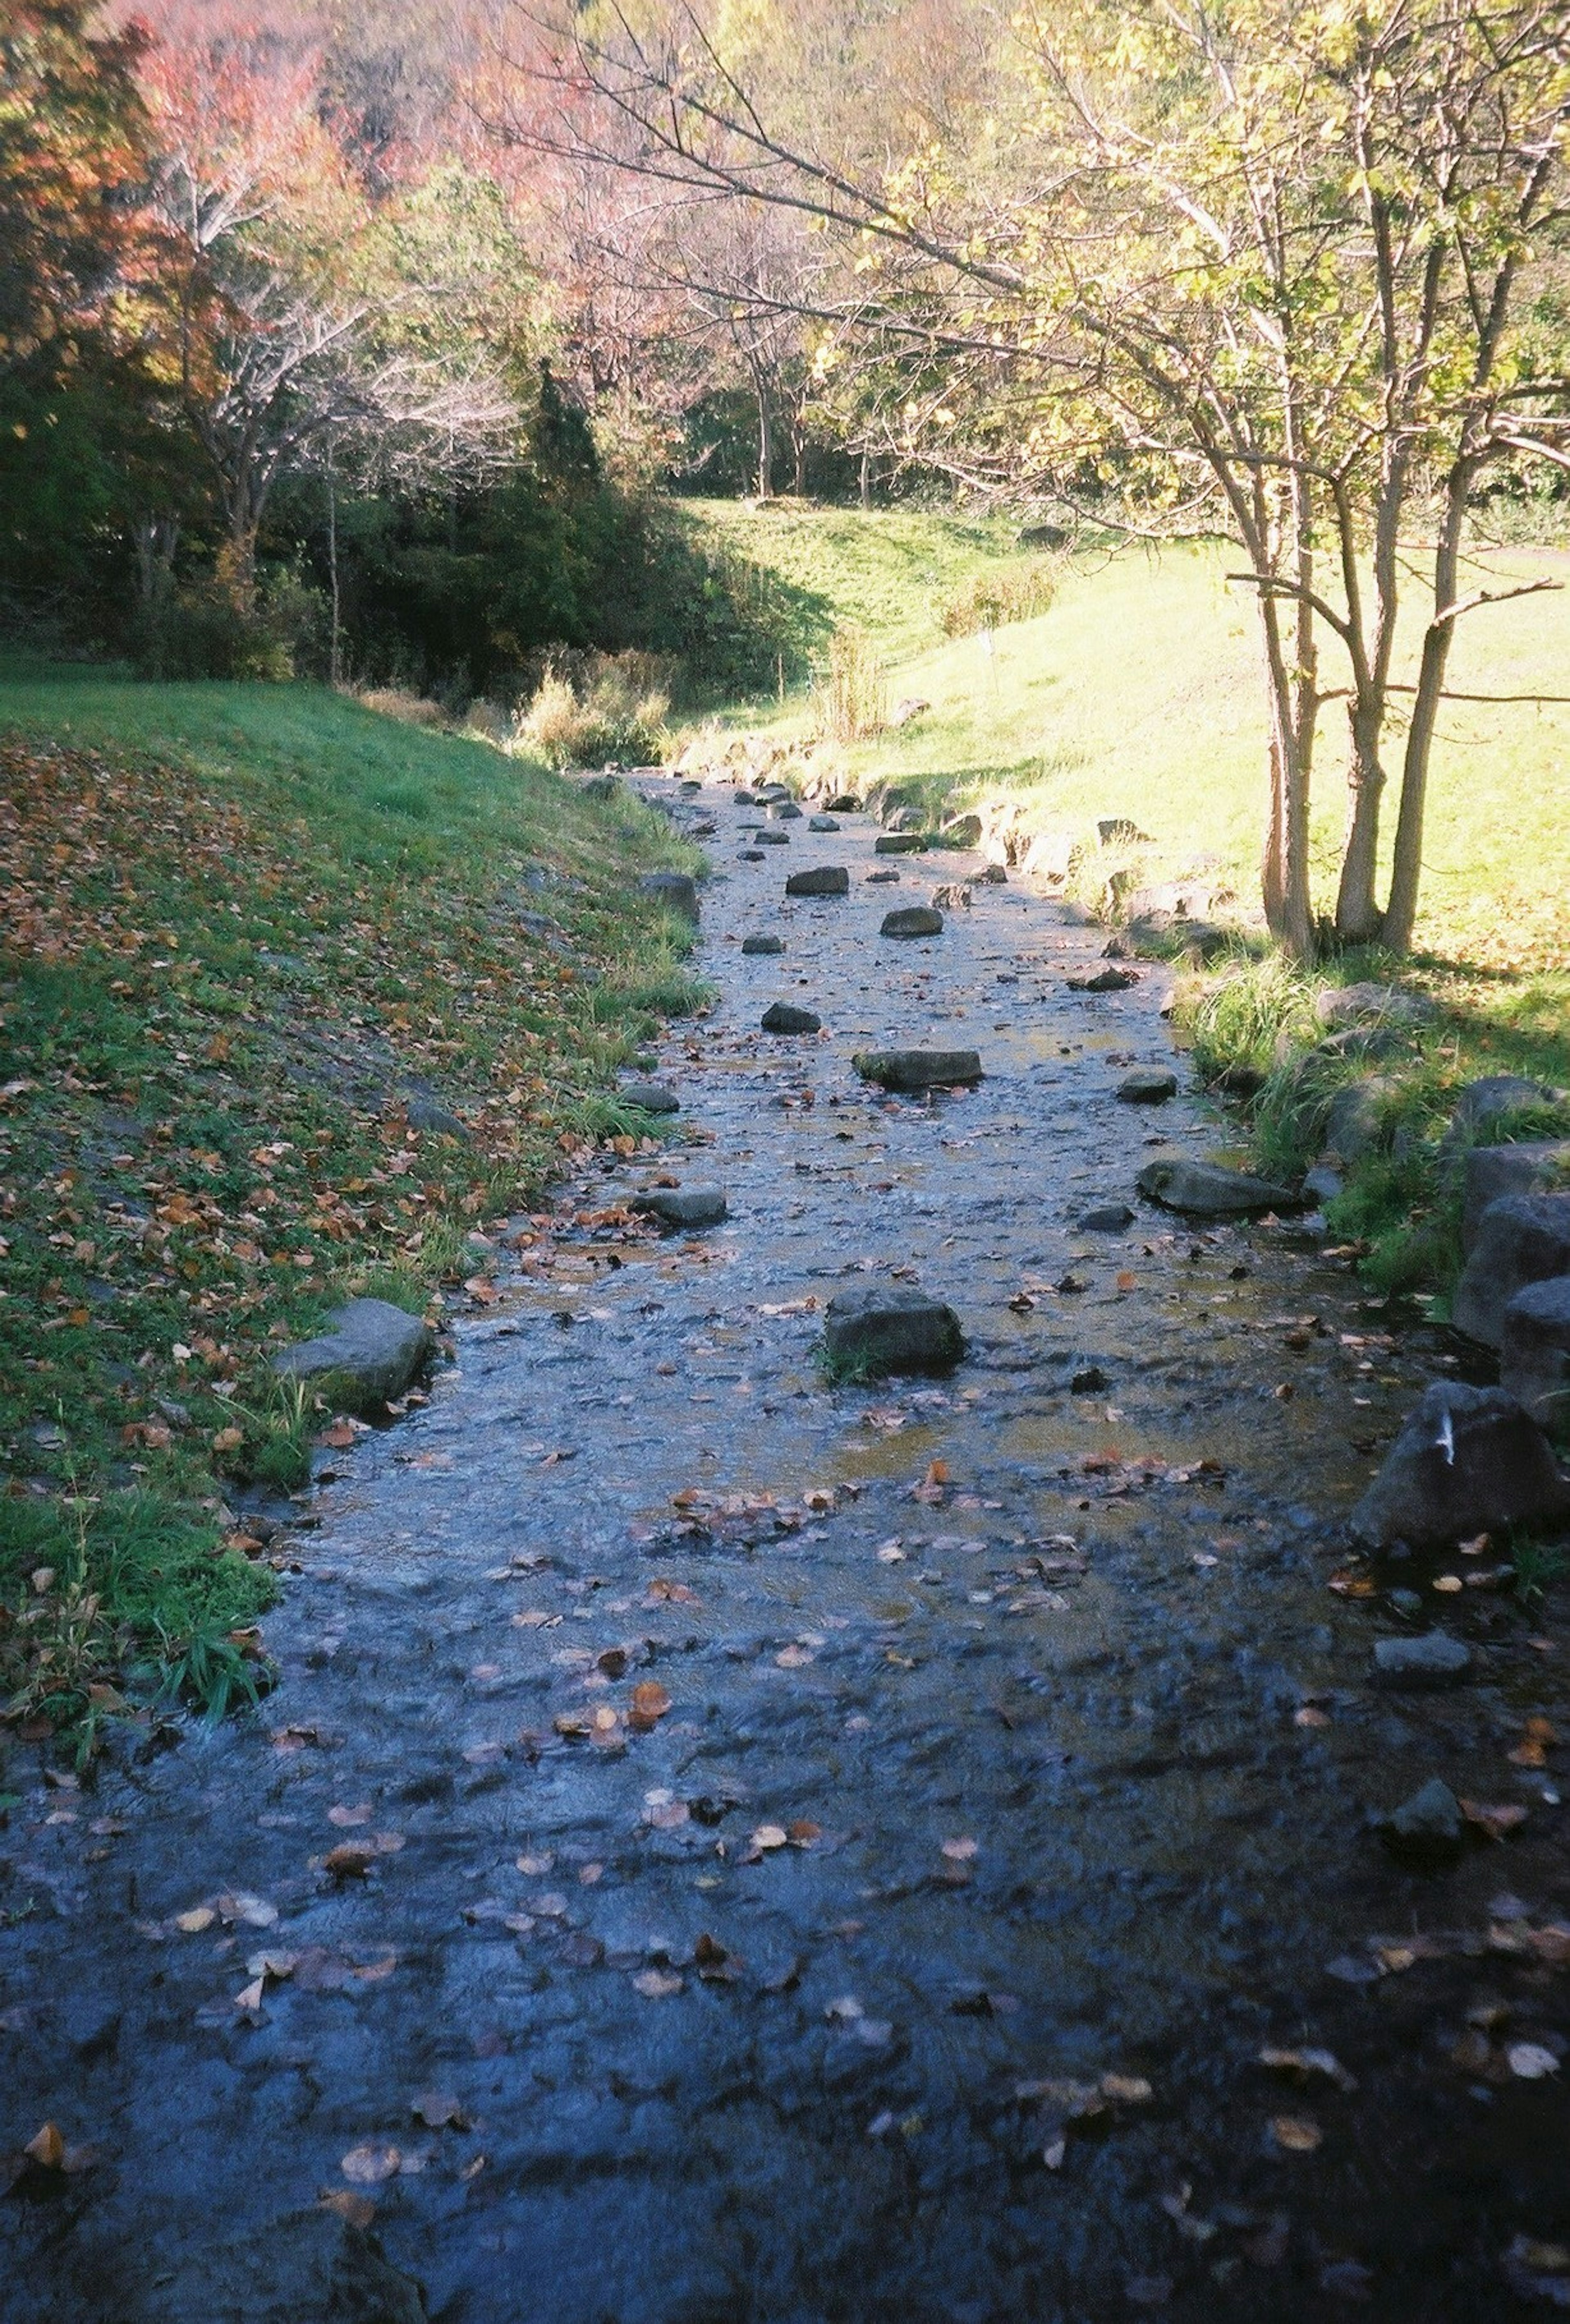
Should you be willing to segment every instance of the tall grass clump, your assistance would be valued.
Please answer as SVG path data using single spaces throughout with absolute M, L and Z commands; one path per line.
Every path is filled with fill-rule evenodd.
M 575 676 L 557 668 L 548 668 L 527 700 L 520 702 L 513 720 L 512 748 L 520 754 L 536 758 L 553 769 L 658 764 L 667 746 L 670 699 L 664 689 L 650 686 L 640 658 L 597 657 L 593 667 Z
M 950 640 L 1031 619 L 1049 610 L 1057 593 L 1057 576 L 1052 567 L 1042 559 L 1035 558 L 978 571 L 945 600 L 938 618 L 944 635 Z
M 816 727 L 819 739 L 845 745 L 881 733 L 887 723 L 887 680 L 872 641 L 860 627 L 846 625 L 836 630 L 830 644 L 828 669 L 815 690 Z

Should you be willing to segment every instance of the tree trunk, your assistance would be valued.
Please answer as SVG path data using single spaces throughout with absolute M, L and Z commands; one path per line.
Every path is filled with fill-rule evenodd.
M 771 498 L 773 467 L 773 426 L 766 383 L 761 370 L 753 369 L 753 384 L 758 417 L 758 471 L 757 497 L 761 502 Z
M 1278 940 L 1291 954 L 1305 960 L 1312 958 L 1315 945 L 1308 883 L 1307 808 L 1313 735 L 1312 722 L 1298 715 L 1292 677 L 1283 656 L 1277 603 L 1270 593 L 1260 592 L 1270 707 L 1270 798 L 1262 868 L 1263 900 L 1268 927 Z
M 341 595 L 337 517 L 336 475 L 329 463 L 328 475 L 328 551 L 331 611 L 329 660 L 329 683 L 336 689 L 340 686 L 342 678 L 341 648 Z
M 871 490 L 871 455 L 867 448 L 864 447 L 860 458 L 859 490 L 859 504 L 864 511 L 870 509 L 872 498 Z
M 1455 627 L 1455 603 L 1467 499 L 1473 475 L 1473 465 L 1462 458 L 1448 478 L 1445 512 L 1435 559 L 1434 587 L 1435 613 L 1426 632 L 1404 757 L 1390 890 L 1379 935 L 1386 948 L 1399 954 L 1410 950 L 1420 881 L 1426 794 L 1433 740 Z
M 1383 721 L 1383 701 L 1366 697 L 1351 704 L 1348 817 L 1335 911 L 1336 934 L 1350 945 L 1371 942 L 1381 932 L 1381 917 L 1375 893 L 1381 800 L 1386 780 L 1379 747 Z

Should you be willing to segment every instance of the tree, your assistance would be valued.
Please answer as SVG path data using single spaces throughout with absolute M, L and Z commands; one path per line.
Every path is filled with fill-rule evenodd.
M 1428 760 L 1456 620 L 1496 593 L 1460 588 L 1467 507 L 1487 469 L 1510 459 L 1567 462 L 1570 398 L 1562 317 L 1536 295 L 1564 244 L 1570 35 L 1562 0 L 1059 0 L 1017 19 L 974 77 L 986 112 L 956 96 L 946 120 L 878 166 L 802 123 L 801 93 L 780 94 L 763 47 L 683 5 L 639 28 L 581 16 L 562 28 L 555 65 L 563 85 L 596 91 L 616 129 L 596 147 L 608 167 L 633 167 L 667 184 L 791 211 L 824 228 L 853 272 L 844 290 L 799 302 L 820 325 L 826 365 L 838 340 L 881 342 L 906 373 L 905 439 L 926 458 L 1011 490 L 1092 491 L 1132 530 L 1229 532 L 1258 602 L 1270 739 L 1263 885 L 1269 925 L 1298 954 L 1315 949 L 1307 843 L 1310 784 L 1321 709 L 1337 695 L 1350 702 L 1350 811 L 1336 918 L 1343 937 L 1408 946 L 1415 916 Z M 1424 591 L 1424 640 L 1406 738 L 1390 895 L 1381 914 L 1373 894 L 1398 616 L 1409 589 L 1401 529 L 1420 505 L 1436 510 L 1438 540 Z M 1330 648 L 1344 658 L 1345 686 L 1321 677 Z M 846 41 L 866 20 L 845 0 Z

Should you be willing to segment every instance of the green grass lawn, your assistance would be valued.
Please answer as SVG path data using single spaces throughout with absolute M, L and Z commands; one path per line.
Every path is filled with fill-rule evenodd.
M 368 1290 L 420 1311 L 441 1282 L 483 1276 L 488 1246 L 471 1239 L 485 1219 L 533 1198 L 568 1143 L 641 1125 L 618 1114 L 609 1079 L 665 1011 L 694 1002 L 685 932 L 635 891 L 640 870 L 697 858 L 633 798 L 591 802 L 574 785 L 485 747 L 392 722 L 319 687 L 255 685 L 146 686 L 82 671 L 0 675 L 0 863 L 9 906 L 0 973 L 0 1681 L 16 1717 L 90 1737 L 130 1671 L 143 1693 L 171 1686 L 213 1706 L 257 1683 L 250 1618 L 266 1600 L 272 1575 L 224 1505 L 236 1485 L 297 1485 L 322 1416 L 272 1378 L 270 1355 L 347 1293 Z M 466 1125 L 411 1125 L 411 1094 Z

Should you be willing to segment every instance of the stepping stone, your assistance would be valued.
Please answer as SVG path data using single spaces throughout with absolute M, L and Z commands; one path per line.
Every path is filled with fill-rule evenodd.
M 655 1116 L 671 1114 L 680 1111 L 680 1102 L 677 1093 L 667 1085 L 642 1079 L 633 1079 L 622 1084 L 616 1093 L 625 1102 Z
M 772 829 L 760 830 L 757 836 L 760 846 L 790 844 L 790 835 L 788 832 Z
M 698 919 L 698 902 L 696 883 L 690 876 L 670 872 L 661 872 L 643 876 L 640 882 L 642 891 L 669 909 L 694 922 Z
M 760 862 L 765 860 L 761 847 L 750 847 L 738 851 L 737 861 Z
M 888 868 L 871 872 L 865 877 L 865 884 L 899 884 L 901 876 L 897 870 Z
M 829 813 L 860 813 L 862 807 L 862 802 L 858 795 L 847 791 L 832 796 L 826 803 Z
M 945 924 L 943 914 L 931 906 L 914 906 L 892 910 L 884 917 L 879 932 L 885 937 L 909 939 L 935 936 L 942 933 Z
M 834 1295 L 826 1312 L 825 1345 L 831 1363 L 845 1371 L 872 1376 L 948 1372 L 965 1352 L 963 1334 L 955 1311 L 913 1287 L 896 1285 L 862 1286 Z
M 790 1003 L 776 1001 L 764 1013 L 761 1021 L 762 1029 L 771 1033 L 789 1035 L 806 1035 L 821 1031 L 821 1019 L 815 1012 Z
M 844 897 L 849 893 L 849 871 L 842 866 L 817 866 L 799 872 L 787 878 L 785 892 L 788 897 Z
M 1392 1853 L 1420 1862 L 1437 1864 L 1456 1859 L 1464 1850 L 1467 1834 L 1458 1798 L 1440 1778 L 1434 1777 L 1380 1822 L 1381 1838 Z
M 842 829 L 839 822 L 833 815 L 821 814 L 812 816 L 808 820 L 808 832 L 833 834 Z
M 937 1087 L 974 1084 L 984 1077 L 978 1052 L 974 1050 L 906 1049 L 854 1054 L 851 1064 L 860 1076 L 892 1093 L 913 1093 Z
M 733 804 L 738 807 L 750 808 L 756 807 L 759 802 L 752 791 L 744 789 L 739 789 L 734 794 Z
M 329 1401 L 345 1410 L 368 1412 L 400 1397 L 431 1354 L 433 1336 L 422 1320 L 387 1302 L 364 1297 L 350 1302 L 329 1316 L 322 1334 L 282 1351 L 273 1360 L 273 1369 L 280 1377 L 319 1384 Z
M 1473 1657 L 1465 1642 L 1437 1630 L 1420 1635 L 1382 1637 L 1376 1641 L 1373 1651 L 1375 1673 L 1381 1684 L 1408 1691 L 1432 1691 L 1459 1684 L 1470 1673 Z
M 1570 1273 L 1570 1192 L 1501 1197 L 1483 1210 L 1476 1239 L 1454 1298 L 1451 1319 L 1456 1330 L 1496 1350 L 1502 1342 L 1505 1312 L 1515 1295 L 1528 1285 Z
M 742 945 L 743 955 L 777 955 L 784 953 L 783 940 L 775 935 L 751 935 L 744 938 Z
M 1240 1216 L 1297 1207 L 1296 1198 L 1289 1190 L 1224 1165 L 1179 1157 L 1154 1160 L 1140 1171 L 1136 1183 L 1140 1193 L 1167 1208 L 1199 1217 Z
M 1132 1104 L 1163 1103 L 1177 1094 L 1178 1084 L 1176 1075 L 1170 1072 L 1159 1069 L 1139 1069 L 1128 1074 L 1119 1084 L 1116 1094 L 1120 1101 Z
M 1121 991 L 1137 983 L 1140 980 L 1137 972 L 1116 966 L 1110 966 L 1093 973 L 1070 977 L 1066 980 L 1068 990 L 1080 992 L 1101 993 Z
M 1403 1542 L 1413 1548 L 1445 1547 L 1485 1531 L 1556 1521 L 1570 1516 L 1570 1485 L 1561 1477 L 1547 1439 L 1518 1402 L 1501 1389 L 1448 1381 L 1431 1384 L 1403 1425 L 1373 1481 L 1351 1514 L 1350 1527 L 1356 1538 L 1375 1548 Z
M 924 851 L 927 844 L 924 835 L 919 832 L 885 832 L 874 840 L 874 853 L 888 855 L 912 853 Z
M 791 821 L 802 818 L 803 811 L 792 798 L 771 801 L 767 810 L 771 817 L 777 821 Z
M 721 1222 L 728 1216 L 728 1204 L 723 1190 L 653 1189 L 634 1197 L 633 1207 L 642 1214 L 652 1217 L 670 1231 L 700 1229 Z
M 1071 1393 L 1076 1395 L 1097 1393 L 1105 1390 L 1111 1384 L 1109 1376 L 1099 1365 L 1092 1364 L 1076 1370 L 1071 1377 L 1069 1384 Z
M 1102 1232 L 1121 1232 L 1134 1222 L 1135 1213 L 1122 1202 L 1095 1207 L 1083 1213 L 1076 1222 L 1081 1229 Z

